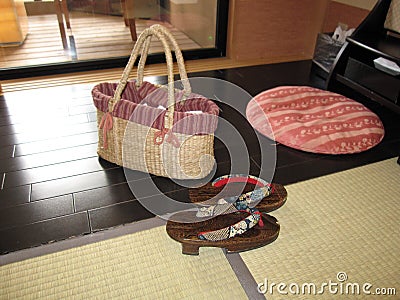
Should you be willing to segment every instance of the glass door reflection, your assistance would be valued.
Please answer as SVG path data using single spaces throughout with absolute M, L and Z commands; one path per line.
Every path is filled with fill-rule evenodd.
M 29 29 L 25 39 L 19 44 L 0 46 L 0 71 L 10 69 L 33 66 L 43 66 L 51 64 L 65 64 L 69 62 L 101 61 L 112 58 L 120 58 L 129 56 L 137 36 L 147 27 L 157 23 L 166 26 L 176 38 L 182 50 L 196 50 L 216 48 L 217 16 L 217 9 L 219 0 L 43 0 L 39 1 L 25 0 L 25 6 Z M 162 49 L 161 44 L 153 43 L 149 53 L 161 53 Z M 0 26 L 5 27 L 4 22 L 0 21 Z M 2 9 L 2 20 L 5 14 Z

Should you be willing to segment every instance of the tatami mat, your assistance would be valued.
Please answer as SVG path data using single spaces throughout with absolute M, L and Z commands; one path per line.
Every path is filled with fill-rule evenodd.
M 281 222 L 281 234 L 275 242 L 262 248 L 243 253 L 235 258 L 242 258 L 245 264 L 239 268 L 241 262 L 227 258 L 220 248 L 200 248 L 200 256 L 186 256 L 181 254 L 181 245 L 167 237 L 164 225 L 131 234 L 5 265 L 0 267 L 0 299 L 245 299 L 253 295 L 261 296 L 256 290 L 252 275 L 267 299 L 284 299 L 288 298 L 305 299 L 398 299 L 398 295 L 389 297 L 373 295 L 379 287 L 383 293 L 398 293 L 400 273 L 400 244 L 398 215 L 400 188 L 400 167 L 394 158 L 385 161 L 287 186 L 289 195 L 287 203 L 280 209 L 272 213 Z M 362 290 L 366 287 L 371 296 Z M 228 253 L 228 258 L 235 257 Z
M 400 292 L 400 242 L 399 227 L 400 167 L 394 158 L 385 161 L 287 186 L 288 200 L 285 206 L 272 214 L 281 222 L 281 232 L 277 241 L 267 247 L 240 254 L 258 283 L 262 283 L 260 289 L 268 299 L 294 298 L 299 299 L 385 299 L 389 296 L 378 296 L 378 292 L 387 293 Z M 366 290 L 372 294 L 368 296 L 363 290 L 364 283 Z M 316 285 L 315 297 L 312 284 Z M 399 299 L 397 294 L 390 299 Z M 277 285 L 282 283 L 280 292 Z M 357 296 L 357 286 L 361 288 Z M 322 289 L 324 283 L 329 284 Z M 330 280 L 332 284 L 330 293 Z
M 208 299 L 245 299 L 246 295 L 230 266 L 222 250 L 214 248 L 202 248 L 199 256 L 186 256 L 181 254 L 181 245 L 170 239 L 165 232 L 166 227 L 162 226 L 129 235 L 79 247 L 7 265 L 0 267 L 0 299 Z

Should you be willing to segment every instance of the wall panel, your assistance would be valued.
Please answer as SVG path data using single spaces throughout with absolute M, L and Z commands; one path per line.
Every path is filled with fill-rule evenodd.
M 232 59 L 239 60 L 261 59 L 288 58 L 298 57 L 300 59 L 307 59 L 311 58 L 314 50 L 317 33 L 321 31 L 328 2 L 328 0 L 287 0 L 283 1 L 269 0 L 234 0 L 230 2 L 230 16 L 228 50 L 229 55 Z

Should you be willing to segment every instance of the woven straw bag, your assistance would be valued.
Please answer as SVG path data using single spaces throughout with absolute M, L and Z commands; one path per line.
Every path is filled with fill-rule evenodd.
M 97 110 L 97 117 L 99 133 L 98 148 L 98 155 L 106 160 L 133 170 L 137 170 L 160 176 L 179 179 L 196 179 L 206 177 L 214 167 L 214 132 L 217 126 L 219 109 L 214 102 L 200 95 L 192 93 L 190 84 L 186 72 L 182 55 L 177 42 L 164 26 L 156 24 L 144 30 L 136 42 L 130 58 L 119 83 L 101 83 L 95 86 L 92 91 L 93 100 Z M 162 43 L 166 58 L 168 73 L 168 87 L 154 85 L 143 81 L 144 67 L 152 37 L 159 39 Z M 177 61 L 183 90 L 178 90 L 174 87 L 173 68 L 173 62 L 169 43 L 173 48 Z M 137 80 L 128 82 L 128 77 L 140 52 L 141 54 L 137 70 Z

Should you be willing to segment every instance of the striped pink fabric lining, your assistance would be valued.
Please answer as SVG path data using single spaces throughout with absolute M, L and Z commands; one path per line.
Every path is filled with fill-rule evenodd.
M 384 127 L 379 117 L 368 109 L 362 104 L 338 94 L 304 86 L 282 86 L 262 92 L 250 101 L 246 110 L 247 118 L 254 128 L 264 135 L 278 142 L 290 147 L 308 152 L 330 154 L 344 154 L 361 152 L 369 149 L 380 143 L 384 136 Z
M 137 89 L 135 82 L 131 81 L 127 85 L 121 97 L 121 100 L 116 104 L 112 113 L 113 116 L 161 130 L 164 126 L 164 118 L 166 110 L 161 107 L 167 107 L 167 89 L 157 87 L 150 83 L 145 82 Z M 182 103 L 183 91 L 176 90 L 175 94 L 176 105 L 175 103 L 174 124 L 173 131 L 185 134 L 213 134 L 217 127 L 219 110 L 217 105 L 212 101 L 200 95 L 193 93 Z M 92 88 L 92 95 L 94 103 L 97 109 L 107 113 L 108 108 L 108 104 L 114 93 L 118 83 L 101 83 Z M 194 111 L 200 111 L 203 113 L 191 113 Z

